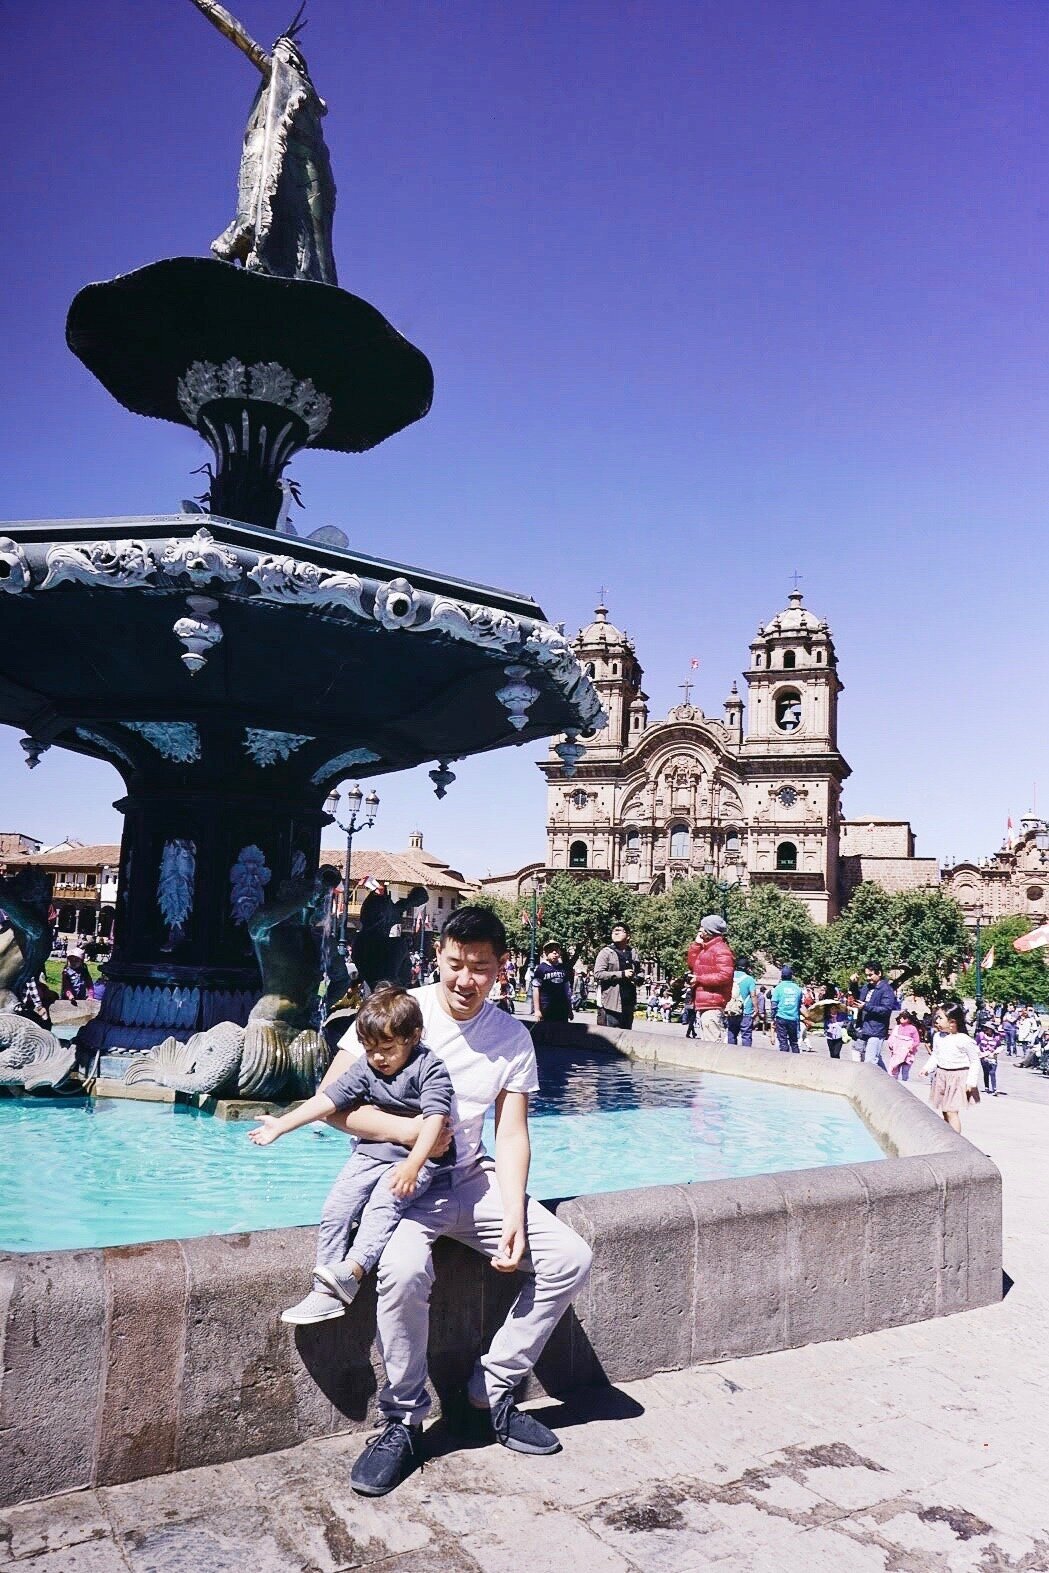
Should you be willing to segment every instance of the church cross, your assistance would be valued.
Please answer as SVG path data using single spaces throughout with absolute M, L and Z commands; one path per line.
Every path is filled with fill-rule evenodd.
M 677 686 L 684 691 L 684 704 L 688 706 L 690 698 L 690 692 L 693 685 L 693 681 L 689 679 Z
M 798 590 L 801 576 L 796 569 L 792 576 L 792 580 L 793 588 L 795 592 Z

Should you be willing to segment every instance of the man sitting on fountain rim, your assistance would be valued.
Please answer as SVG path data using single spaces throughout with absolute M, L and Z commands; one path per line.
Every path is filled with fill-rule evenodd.
M 393 1489 L 421 1463 L 421 1425 L 431 1405 L 426 1386 L 433 1241 L 442 1236 L 457 1239 L 489 1258 L 494 1271 L 522 1273 L 523 1281 L 513 1306 L 468 1380 L 467 1396 L 473 1408 L 489 1411 L 494 1437 L 511 1451 L 544 1455 L 561 1449 L 552 1431 L 514 1404 L 514 1392 L 533 1367 L 565 1310 L 584 1285 L 591 1266 L 591 1250 L 575 1233 L 525 1193 L 529 1166 L 528 1097 L 539 1088 L 535 1056 L 527 1029 L 487 1000 L 508 950 L 504 926 L 491 910 L 467 905 L 446 921 L 437 947 L 438 982 L 411 991 L 423 1012 L 425 1044 L 445 1063 L 453 1084 L 452 1130 L 457 1158 L 406 1211 L 378 1264 L 377 1333 L 387 1378 L 378 1400 L 385 1426 L 358 1457 L 351 1474 L 351 1486 L 362 1495 L 379 1496 Z M 416 1123 L 364 1106 L 329 1121 L 364 1139 L 405 1143 L 414 1140 Z M 349 1029 L 320 1089 L 344 1072 L 361 1051 L 353 1028 Z M 495 1105 L 494 1164 L 480 1146 L 484 1116 Z

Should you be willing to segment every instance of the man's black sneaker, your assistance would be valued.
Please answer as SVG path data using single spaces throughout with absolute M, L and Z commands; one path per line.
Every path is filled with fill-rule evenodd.
M 490 1413 L 492 1428 L 497 1441 L 512 1451 L 537 1455 L 549 1455 L 561 1451 L 561 1444 L 553 1432 L 531 1414 L 518 1409 L 513 1400 L 512 1393 L 508 1392 L 493 1405 Z
M 398 1420 L 389 1420 L 380 1434 L 372 1438 L 354 1463 L 351 1473 L 351 1486 L 356 1493 L 368 1496 L 381 1496 L 391 1491 L 422 1465 L 421 1440 L 421 1426 L 406 1424 Z

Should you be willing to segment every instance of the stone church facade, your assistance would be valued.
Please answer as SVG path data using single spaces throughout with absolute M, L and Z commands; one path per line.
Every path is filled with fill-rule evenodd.
M 1032 814 L 1021 818 L 1018 838 L 1007 841 L 992 857 L 975 862 L 964 861 L 951 864 L 942 870 L 943 889 L 960 904 L 968 922 L 975 922 L 977 913 L 985 924 L 1004 916 L 1023 915 L 1037 926 L 1049 920 L 1049 821 Z
M 607 726 L 587 741 L 586 753 L 571 779 L 555 752 L 539 765 L 547 779 L 547 872 L 570 870 L 622 881 L 644 891 L 660 891 L 677 880 L 706 872 L 727 883 L 773 883 L 801 898 L 818 922 L 835 917 L 841 901 L 841 788 L 850 771 L 837 746 L 838 700 L 842 689 L 832 635 L 826 622 L 804 606 L 801 591 L 793 591 L 785 608 L 760 627 L 750 647 L 746 706 L 734 683 L 720 717 L 709 717 L 687 701 L 652 721 L 633 642 L 609 620 L 603 604 L 575 642 L 576 654 L 593 679 L 607 715 Z
M 745 674 L 746 704 L 734 683 L 718 718 L 687 702 L 652 720 L 635 645 L 600 605 L 573 645 L 592 678 L 608 718 L 605 728 L 591 737 L 572 777 L 553 747 L 539 767 L 547 781 L 547 859 L 478 882 L 481 889 L 516 899 L 558 871 L 615 879 L 646 893 L 664 890 L 674 881 L 707 873 L 728 884 L 772 883 L 802 899 L 818 923 L 832 921 L 858 884 L 871 880 L 891 892 L 940 887 L 959 902 L 969 924 L 1018 913 L 1043 923 L 1049 915 L 1049 821 L 1030 814 L 1020 821 L 1020 835 L 988 859 L 941 868 L 936 858 L 917 857 L 913 829 L 905 820 L 843 818 L 840 793 L 851 771 L 838 746 L 838 699 L 843 690 L 831 631 L 794 590 L 786 607 L 757 629 Z

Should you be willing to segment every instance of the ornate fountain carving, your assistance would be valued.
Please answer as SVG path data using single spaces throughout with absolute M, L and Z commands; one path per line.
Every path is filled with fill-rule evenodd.
M 325 866 L 312 882 L 286 881 L 274 901 L 258 907 L 246 921 L 262 976 L 263 994 L 251 1010 L 245 1027 L 223 1021 L 183 1044 L 169 1037 L 135 1062 L 126 1076 L 126 1084 L 151 1083 L 190 1093 L 235 1093 L 242 1097 L 288 1100 L 312 1095 L 327 1060 L 328 1049 L 316 1026 L 323 932 L 331 914 L 331 893 L 340 876 Z

